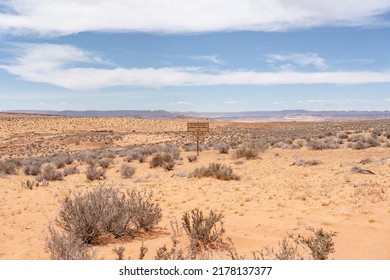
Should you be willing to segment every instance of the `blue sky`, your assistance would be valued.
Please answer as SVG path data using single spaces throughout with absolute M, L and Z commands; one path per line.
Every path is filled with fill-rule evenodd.
M 177 0 L 122 0 L 104 1 L 82 0 L 0 0 L 0 110 L 28 109 L 35 110 L 97 110 L 142 109 L 178 111 L 239 111 L 296 109 L 319 110 L 390 110 L 390 0 L 330 0 L 326 1 L 292 0 L 242 0 L 238 1 L 214 0 L 183 1 Z

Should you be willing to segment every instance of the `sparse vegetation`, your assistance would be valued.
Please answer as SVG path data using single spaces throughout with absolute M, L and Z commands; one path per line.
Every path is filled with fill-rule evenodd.
M 222 237 L 225 231 L 223 227 L 223 214 L 216 214 L 214 211 L 210 210 L 208 216 L 204 216 L 202 211 L 196 209 L 191 211 L 191 213 L 185 212 L 182 218 L 183 227 L 188 237 L 189 237 L 191 246 L 193 246 L 198 249 L 216 247 L 222 244 Z
M 240 178 L 239 176 L 234 173 L 232 168 L 229 166 L 224 165 L 219 163 L 211 163 L 208 167 L 204 167 L 196 168 L 190 175 L 190 177 L 202 178 L 203 177 L 213 177 L 220 180 L 239 180 Z
M 86 175 L 87 179 L 92 181 L 97 180 L 101 180 L 106 178 L 105 173 L 105 169 L 96 167 L 96 165 L 88 165 L 86 172 Z
M 120 171 L 122 179 L 127 179 L 133 177 L 136 171 L 136 168 L 128 165 L 127 164 L 123 164 L 122 163 Z
M 101 186 L 85 194 L 79 193 L 61 200 L 61 207 L 57 218 L 56 223 L 62 230 L 85 243 L 90 243 L 99 236 L 106 233 L 112 234 L 116 238 L 124 236 L 128 236 L 133 237 L 140 229 L 151 230 L 158 224 L 161 219 L 161 210 L 158 204 L 153 203 L 151 199 L 151 193 L 142 192 L 138 192 L 134 190 L 124 193 L 112 186 L 107 187 Z

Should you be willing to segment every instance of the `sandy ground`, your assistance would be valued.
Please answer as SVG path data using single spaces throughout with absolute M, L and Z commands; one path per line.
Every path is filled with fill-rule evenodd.
M 212 209 L 224 214 L 225 237 L 231 238 L 240 254 L 250 258 L 252 250 L 259 250 L 265 246 L 276 246 L 288 231 L 309 226 L 337 232 L 335 239 L 335 253 L 330 257 L 337 259 L 390 259 L 390 149 L 382 147 L 356 150 L 345 147 L 334 150 L 310 150 L 305 147 L 297 150 L 269 148 L 255 160 L 243 160 L 239 165 L 232 157 L 232 149 L 229 154 L 221 154 L 215 150 L 202 151 L 197 162 L 191 164 L 186 157 L 197 153 L 181 151 L 182 161 L 171 171 L 150 168 L 148 163 L 130 162 L 137 170 L 133 178 L 122 180 L 118 171 L 124 159 L 117 156 L 114 164 L 108 168 L 105 184 L 112 184 L 124 189 L 153 190 L 153 198 L 162 208 L 163 218 L 157 229 L 152 233 L 142 235 L 132 240 L 111 240 L 106 244 L 94 246 L 98 259 L 114 259 L 116 255 L 112 251 L 113 247 L 125 246 L 125 257 L 137 258 L 140 246 L 144 244 L 148 249 L 145 259 L 153 259 L 156 249 L 165 244 L 171 246 L 170 237 L 172 233 L 170 221 L 175 218 L 180 225 L 183 213 L 196 208 L 207 212 Z M 21 169 L 17 175 L 0 175 L 0 259 L 49 259 L 49 254 L 45 249 L 45 239 L 48 233 L 48 226 L 58 214 L 60 198 L 80 190 L 97 188 L 98 183 L 88 181 L 85 176 L 85 165 L 74 162 L 80 169 L 81 173 L 65 177 L 63 181 L 50 182 L 49 187 L 39 186 L 30 190 L 22 187 L 22 181 L 34 180 L 34 176 L 26 176 Z M 68 143 L 56 144 L 51 149 L 74 151 L 93 148 L 122 147 L 131 144 L 173 141 L 185 134 L 185 120 L 160 120 L 51 118 L 44 118 L 45 122 L 38 123 L 35 118 L 17 118 L 7 116 L 0 119 L 1 135 L 0 150 L 3 161 L 17 146 L 20 151 L 12 157 L 30 157 L 34 152 L 30 145 L 42 140 L 42 153 L 44 147 L 49 147 L 49 141 L 74 132 L 92 131 L 133 132 L 117 139 L 79 142 L 80 135 Z M 197 168 L 213 162 L 218 162 L 232 167 L 235 173 L 241 176 L 240 181 L 223 181 L 211 178 L 189 178 L 185 175 Z M 366 157 L 372 161 L 363 166 L 376 174 L 354 174 L 350 168 Z M 317 159 L 323 163 L 315 166 L 296 166 L 291 164 L 299 157 L 305 159 Z M 215 251 L 209 257 L 217 259 L 227 259 L 226 252 Z M 226 125 L 226 122 L 213 122 L 211 129 Z M 145 132 L 162 132 L 153 135 Z M 185 240 L 184 231 L 181 238 Z M 136 134 L 141 131 L 145 134 Z

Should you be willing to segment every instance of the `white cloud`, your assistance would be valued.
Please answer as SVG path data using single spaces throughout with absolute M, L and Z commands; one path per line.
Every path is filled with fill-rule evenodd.
M 231 100 L 233 101 L 229 101 L 223 102 L 226 104 L 236 104 L 239 102 L 236 100 Z
M 267 54 L 267 63 L 274 67 L 278 68 L 282 70 L 286 70 L 290 71 L 294 69 L 296 65 L 303 67 L 313 66 L 319 70 L 327 70 L 328 66 L 325 60 L 314 53 L 300 54 L 295 53 L 293 54 Z
M 198 55 L 196 56 L 195 56 L 190 57 L 194 60 L 199 60 L 209 62 L 216 64 L 224 64 L 224 61 L 221 59 L 216 55 Z
M 194 1 L 172 0 L 168 1 L 156 0 L 117 0 L 107 1 L 85 0 L 1 0 L 10 12 L 0 14 L 0 32 L 9 32 L 22 34 L 31 33 L 56 36 L 87 31 L 100 32 L 135 32 L 184 33 L 247 30 L 258 31 L 281 31 L 299 28 L 306 28 L 322 26 L 360 26 L 389 24 L 381 21 L 379 15 L 389 12 L 390 4 L 389 0 L 331 0 L 323 1 L 301 0 L 243 0 L 237 1 L 215 0 L 198 0 Z
M 22 80 L 45 83 L 73 90 L 91 90 L 117 86 L 163 87 L 168 86 L 203 86 L 226 85 L 276 85 L 309 84 L 355 84 L 390 83 L 390 72 L 372 72 L 368 71 L 350 72 L 258 72 L 244 69 L 218 70 L 206 68 L 192 67 L 133 68 L 123 68 L 119 67 L 103 69 L 79 64 L 103 64 L 102 59 L 88 52 L 70 45 L 38 44 L 26 44 L 18 46 L 22 51 L 12 64 L 0 65 L 0 69 L 17 76 Z
M 170 103 L 170 105 L 192 105 L 192 103 L 181 101 L 173 103 Z

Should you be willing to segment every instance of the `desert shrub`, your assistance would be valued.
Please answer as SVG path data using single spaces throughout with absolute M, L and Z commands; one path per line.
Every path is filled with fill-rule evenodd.
M 258 156 L 260 152 L 264 152 L 268 147 L 269 145 L 266 141 L 262 141 L 258 140 L 257 141 L 245 142 L 241 144 L 235 152 L 233 156 L 236 159 L 243 158 L 243 157 L 249 160 L 250 159 L 256 159 Z
M 235 174 L 230 166 L 223 165 L 219 163 L 210 163 L 208 167 L 204 167 L 196 168 L 190 175 L 190 177 L 194 177 L 198 178 L 205 177 L 213 177 L 220 180 L 239 180 L 240 178 L 239 176 Z
M 327 232 L 322 229 L 323 228 L 315 229 L 309 226 L 308 230 L 315 235 L 307 237 L 300 235 L 294 237 L 295 242 L 303 246 L 309 253 L 312 259 L 317 260 L 324 260 L 328 259 L 328 255 L 335 252 L 333 238 L 338 234 L 335 232 Z
M 149 230 L 154 228 L 161 219 L 161 210 L 159 206 L 151 201 L 151 193 L 141 193 L 133 190 L 126 193 L 120 192 L 118 188 L 101 186 L 85 194 L 79 193 L 72 196 L 62 199 L 60 211 L 56 221 L 57 225 L 66 232 L 82 240 L 83 243 L 89 243 L 101 235 L 109 233 L 114 235 L 114 237 L 128 236 L 132 237 L 141 229 Z
M 187 212 L 183 214 L 182 220 L 182 224 L 185 231 L 190 240 L 191 246 L 198 248 L 205 248 L 215 246 L 222 243 L 222 237 L 225 231 L 223 227 L 223 214 L 217 214 L 211 209 L 208 216 L 204 216 L 202 211 L 196 209 L 191 211 L 191 213 Z
M 323 230 L 322 228 L 316 229 L 312 227 L 308 227 L 307 230 L 311 236 L 307 234 L 304 235 L 300 234 L 288 234 L 288 237 L 284 238 L 281 243 L 279 241 L 279 249 L 277 252 L 272 248 L 266 247 L 259 251 L 254 251 L 253 254 L 255 260 L 263 259 L 264 260 L 268 259 L 279 260 L 301 260 L 305 259 L 320 260 L 326 260 L 330 254 L 335 252 L 333 238 L 338 234 L 335 232 L 328 232 Z
M 278 250 L 275 250 L 274 248 L 266 246 L 262 250 L 258 251 L 254 251 L 252 252 L 254 260 L 303 260 L 304 256 L 299 252 L 298 245 L 294 242 L 292 242 L 289 238 L 285 238 L 281 241 L 283 242 L 278 242 Z
M 359 140 L 353 143 L 349 143 L 348 146 L 349 147 L 353 149 L 358 150 L 365 149 L 373 147 L 378 147 L 381 145 L 378 139 L 377 139 L 370 137 L 366 138 L 364 137 L 360 137 Z
M 196 151 L 197 149 L 197 145 L 194 143 L 187 143 L 183 145 L 183 149 L 188 152 L 191 151 Z M 203 149 L 202 150 L 202 145 L 199 145 L 199 150 L 202 151 Z
M 111 165 L 109 164 L 113 164 L 113 162 L 114 162 L 112 158 L 102 158 L 98 160 L 98 165 L 104 169 L 106 169 Z
M 187 156 L 188 161 L 192 163 L 192 162 L 196 162 L 198 159 L 197 155 L 191 155 Z
M 124 158 L 125 161 L 130 162 L 134 160 L 138 160 L 141 163 L 145 162 L 148 154 L 149 153 L 144 150 L 142 150 L 138 148 L 137 149 L 129 150 L 131 151 L 127 152 Z
M 152 157 L 151 161 L 150 162 L 150 166 L 151 168 L 162 167 L 166 170 L 170 171 L 171 170 L 172 170 L 175 165 L 174 159 L 170 153 L 164 153 L 158 153 Z
M 330 138 L 320 139 L 322 140 L 316 139 L 311 139 L 309 140 L 307 145 L 309 149 L 314 150 L 334 149 L 338 149 L 340 146 L 340 140 L 338 140 L 334 138 L 328 137 Z
M 87 179 L 92 180 L 90 181 L 105 179 L 105 170 L 102 168 L 98 168 L 94 165 L 88 165 L 86 172 L 86 175 Z
M 163 143 L 165 144 L 161 144 L 157 145 L 157 153 L 164 154 L 168 154 L 174 159 L 179 159 L 180 157 L 180 151 L 178 147 L 176 145 L 168 143 Z
M 359 164 L 364 164 L 362 165 L 368 164 L 373 162 L 373 160 L 371 158 L 367 157 L 364 158 L 359 161 Z
M 292 165 L 301 166 L 311 166 L 318 165 L 322 163 L 320 160 L 314 159 L 305 159 L 300 158 L 296 159 Z
M 80 172 L 80 171 L 77 166 L 69 166 L 71 167 L 66 167 L 63 172 L 64 176 L 72 175 L 75 174 L 79 174 Z
M 377 137 L 382 135 L 382 129 L 378 128 L 375 128 L 371 130 L 371 137 L 373 138 L 377 138 Z
M 120 171 L 121 175 L 122 178 L 125 179 L 131 178 L 135 173 L 136 172 L 136 168 L 128 165 L 126 164 L 122 164 L 121 167 Z
M 383 134 L 382 134 L 385 138 L 390 139 L 390 130 L 388 131 L 383 131 Z
M 18 167 L 17 164 L 12 160 L 8 160 L 4 161 L 0 161 L 0 175 L 2 174 L 13 175 L 11 174 L 16 174 L 19 172 L 17 171 Z
M 23 171 L 25 175 L 31 175 L 35 176 L 41 173 L 41 169 L 42 163 L 39 161 L 34 161 L 29 163 L 28 163 L 23 167 Z
M 51 158 L 50 161 L 51 162 L 59 169 L 65 167 L 65 166 L 70 164 L 73 162 L 73 158 L 70 154 L 66 153 L 61 153 L 63 154 L 59 154 Z
M 351 168 L 351 172 L 353 173 L 364 174 L 374 174 L 373 172 L 367 169 L 364 169 L 359 166 L 354 166 Z
M 216 144 L 215 143 L 214 148 L 217 150 L 222 154 L 228 154 L 228 153 L 230 146 L 228 143 L 224 142 L 220 142 Z
M 50 258 L 53 260 L 92 260 L 95 256 L 95 252 L 89 248 L 89 246 L 80 239 L 75 236 L 71 233 L 61 233 L 57 231 L 51 226 L 49 228 L 50 235 L 46 239 L 46 248 L 50 253 Z
M 51 163 L 47 163 L 42 166 L 42 170 L 41 172 L 36 178 L 37 181 L 40 182 L 44 180 L 49 181 L 59 181 L 63 180 L 64 174 L 60 171 L 58 171 L 55 165 Z
M 135 226 L 137 230 L 142 229 L 147 231 L 153 229 L 160 221 L 162 217 L 161 210 L 160 206 L 152 201 L 152 192 L 139 192 L 132 190 L 129 195 L 130 202 L 132 206 L 131 211 L 134 215 L 134 220 Z
M 83 162 L 89 165 L 95 165 L 99 158 L 99 154 L 97 152 L 91 151 L 84 151 L 77 154 L 76 157 L 79 161 Z
M 341 139 L 347 139 L 348 137 L 348 133 L 344 131 L 343 132 L 339 132 L 337 135 L 338 138 Z

